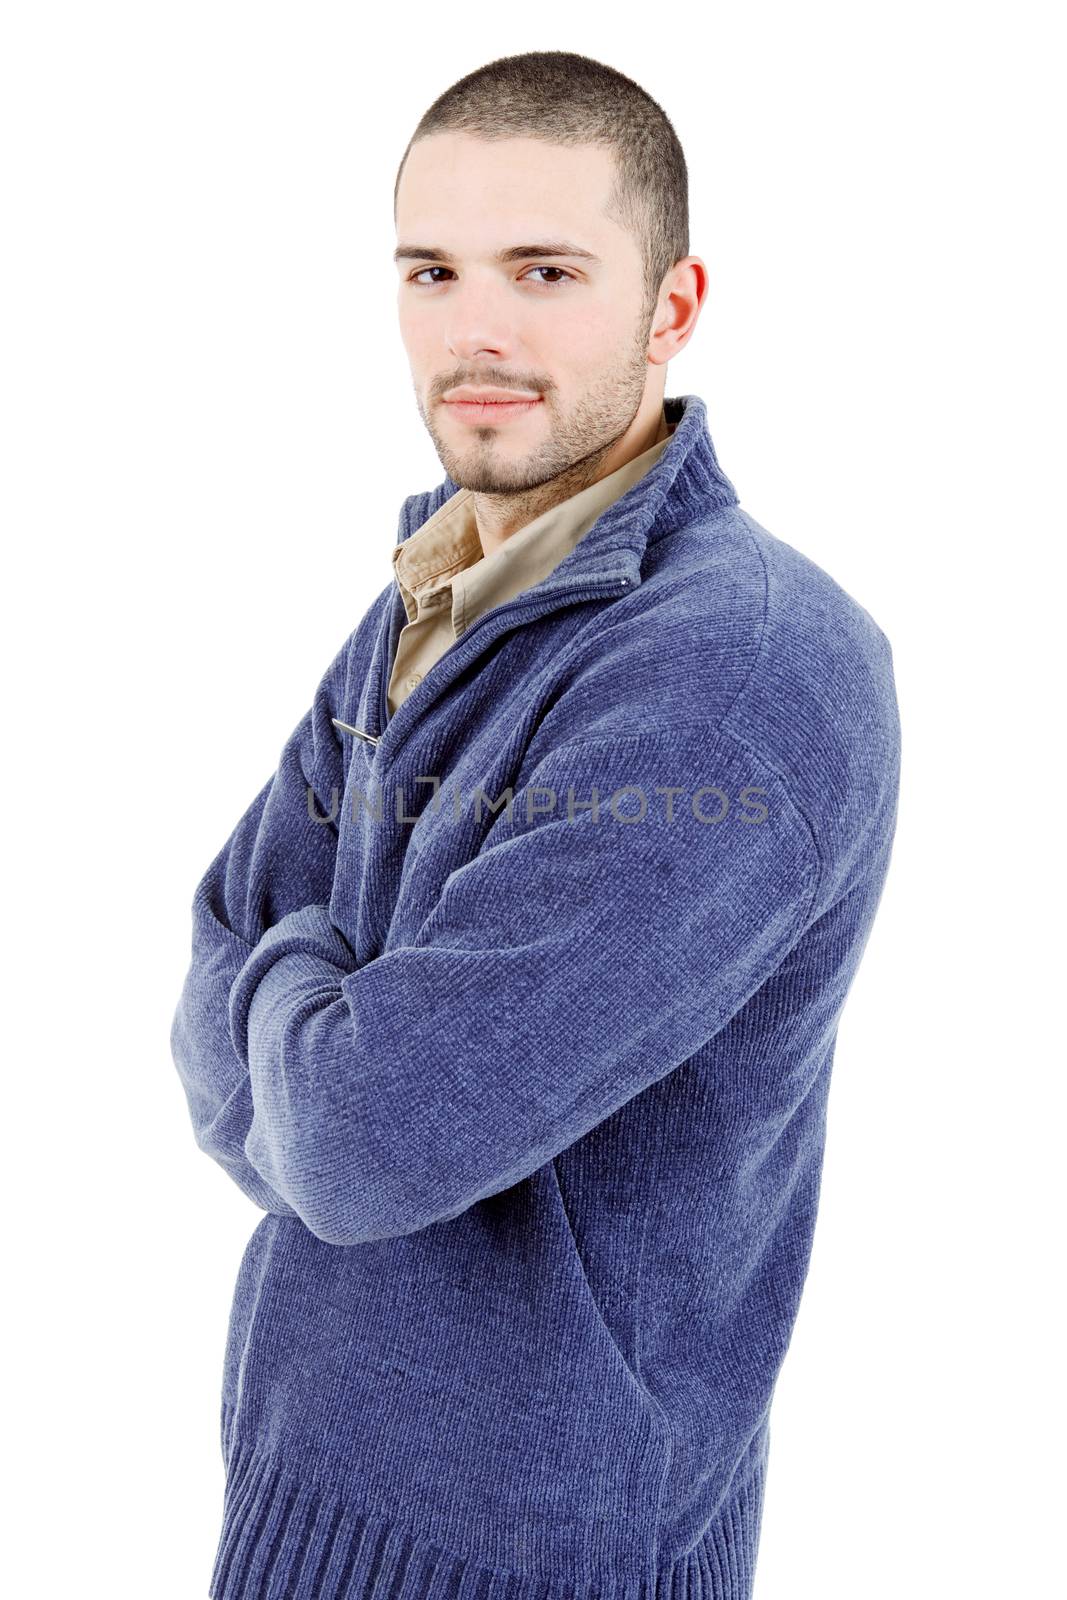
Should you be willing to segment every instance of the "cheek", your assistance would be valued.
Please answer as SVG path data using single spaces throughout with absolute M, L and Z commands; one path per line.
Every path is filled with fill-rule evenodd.
M 413 314 L 410 301 L 406 296 L 402 295 L 398 297 L 397 312 L 397 325 L 403 344 L 410 354 L 415 350 L 424 336 L 422 331 L 425 319 Z
M 397 299 L 397 324 L 402 338 L 407 346 L 412 347 L 428 343 L 432 337 L 439 337 L 444 313 L 441 301 L 429 293 L 422 300 L 406 290 L 400 290 Z
M 425 384 L 441 377 L 450 367 L 450 357 L 447 349 L 442 342 L 441 334 L 431 326 L 431 319 L 418 315 L 407 314 L 399 318 L 399 334 L 408 366 L 413 378 L 420 388 Z
M 541 336 L 545 342 L 545 352 L 558 363 L 574 371 L 595 372 L 616 363 L 623 338 L 623 331 L 617 319 L 608 309 L 584 307 L 573 314 L 561 313 L 546 326 Z M 530 337 L 538 338 L 536 330 Z

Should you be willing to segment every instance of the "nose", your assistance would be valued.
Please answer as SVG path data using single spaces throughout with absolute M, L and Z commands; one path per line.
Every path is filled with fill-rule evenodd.
M 449 287 L 449 299 L 445 333 L 447 348 L 459 366 L 486 358 L 506 364 L 513 357 L 515 340 L 512 324 L 514 307 L 508 305 L 506 288 L 492 280 L 482 281 L 476 275 Z

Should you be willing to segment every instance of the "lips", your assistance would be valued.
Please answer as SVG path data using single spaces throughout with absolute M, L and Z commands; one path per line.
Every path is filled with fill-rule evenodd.
M 527 400 L 449 400 L 444 402 L 457 417 L 469 421 L 500 422 L 527 413 L 541 403 L 540 396 L 534 396 Z

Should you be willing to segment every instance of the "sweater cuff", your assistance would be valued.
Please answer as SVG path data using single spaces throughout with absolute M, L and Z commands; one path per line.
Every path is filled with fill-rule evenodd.
M 337 983 L 358 966 L 352 949 L 331 920 L 328 905 L 313 904 L 293 910 L 264 932 L 233 981 L 229 994 L 229 1026 L 234 1049 L 247 1070 L 249 1014 L 260 985 L 271 990 L 308 983 Z M 270 972 L 270 984 L 263 984 Z

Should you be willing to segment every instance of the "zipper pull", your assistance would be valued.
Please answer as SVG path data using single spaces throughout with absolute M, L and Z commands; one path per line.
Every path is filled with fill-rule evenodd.
M 331 721 L 334 725 L 343 730 L 360 738 L 373 745 L 377 745 L 378 738 L 355 727 L 347 724 L 332 716 Z

